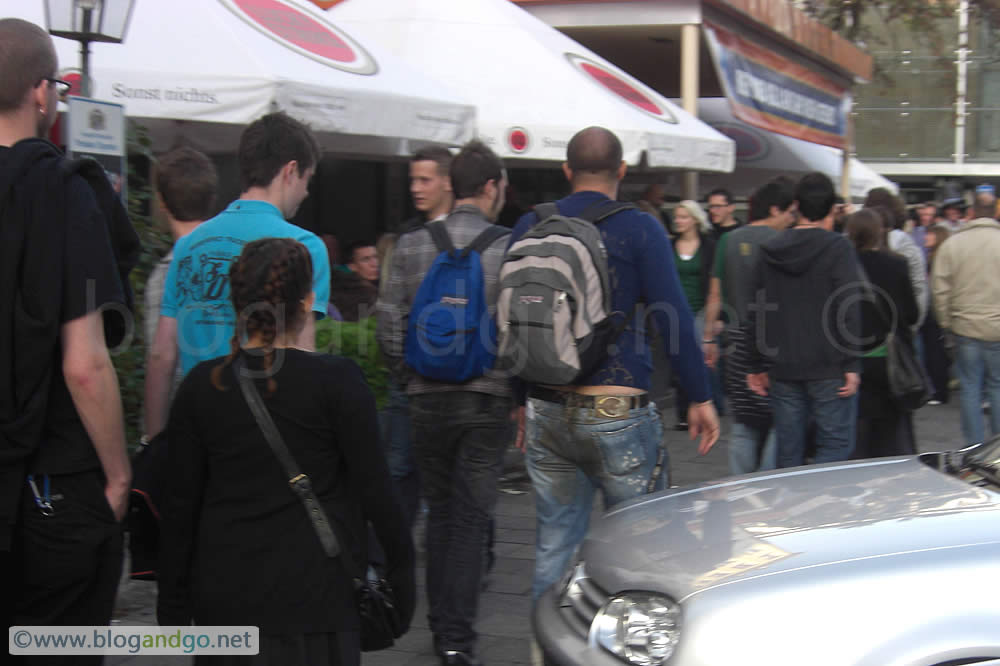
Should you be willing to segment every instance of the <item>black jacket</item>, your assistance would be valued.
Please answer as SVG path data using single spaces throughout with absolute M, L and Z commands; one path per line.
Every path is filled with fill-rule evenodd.
M 381 447 L 374 399 L 356 363 L 341 357 L 288 349 L 275 367 L 273 395 L 264 380 L 258 380 L 257 387 L 290 453 L 310 479 L 344 549 L 351 553 L 353 572 L 341 557 L 327 558 L 302 503 L 288 485 L 287 475 L 264 438 L 228 366 L 220 377 L 226 390 L 215 388 L 210 374 L 222 359 L 199 363 L 183 381 L 173 403 L 168 426 L 167 487 L 162 509 L 158 618 L 162 625 L 240 625 L 259 626 L 262 633 L 287 634 L 358 630 L 352 578 L 368 560 L 366 522 L 371 523 L 387 557 L 387 572 L 407 625 L 415 604 L 413 543 Z M 262 358 L 247 355 L 247 364 L 257 368 Z
M 865 251 L 858 255 L 872 289 L 868 296 L 873 296 L 875 300 L 867 298 L 861 303 L 862 320 L 861 325 L 863 351 L 868 352 L 884 344 L 891 329 L 899 337 L 909 339 L 911 326 L 916 323 L 919 313 L 910 278 L 908 263 L 904 257 L 889 252 Z M 864 357 L 862 361 L 862 378 L 858 416 L 863 419 L 884 418 L 888 415 L 900 413 L 900 409 L 893 401 L 888 379 L 886 357 Z M 903 455 L 912 450 L 893 448 L 894 441 L 865 442 L 869 455 Z
M 753 373 L 768 371 L 772 378 L 781 381 L 805 381 L 841 378 L 845 372 L 860 372 L 860 315 L 858 300 L 863 285 L 854 248 L 844 236 L 817 228 L 790 230 L 763 244 L 754 280 L 759 299 L 749 309 L 745 332 L 748 343 L 748 370 Z
M 5 322 L 0 337 L 0 550 L 9 549 L 10 530 L 16 519 L 27 459 L 39 442 L 44 423 L 55 357 L 52 352 L 58 341 L 61 299 L 63 236 L 60 232 L 66 214 L 60 153 L 48 142 L 31 140 L 17 143 L 0 158 L 0 282 L 9 296 L 0 299 L 0 321 Z M 22 265 L 37 270 L 21 270 Z
M 909 275 L 908 263 L 904 257 L 887 252 L 866 251 L 859 253 L 860 262 L 872 287 L 875 303 L 868 299 L 861 303 L 861 337 L 863 349 L 866 352 L 884 344 L 888 334 L 892 329 L 899 336 L 910 337 L 910 327 L 916 324 L 919 312 Z

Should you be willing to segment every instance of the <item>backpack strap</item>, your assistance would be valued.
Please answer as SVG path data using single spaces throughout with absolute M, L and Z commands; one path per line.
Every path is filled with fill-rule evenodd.
M 504 227 L 497 225 L 491 225 L 470 242 L 462 251 L 462 257 L 467 256 L 470 252 L 475 251 L 481 254 L 500 238 L 510 234 L 510 230 Z
M 635 203 L 610 200 L 597 202 L 588 207 L 581 213 L 575 216 L 597 224 L 617 213 L 636 208 Z M 561 214 L 554 201 L 535 205 L 534 210 L 539 222 L 549 217 Z
M 557 206 L 554 202 L 547 202 L 536 205 L 533 209 L 538 219 L 538 223 L 550 217 L 561 214 Z
M 635 204 L 630 202 L 622 202 L 613 200 L 599 202 L 590 206 L 577 216 L 587 220 L 595 224 L 599 224 L 606 219 L 624 211 L 636 208 Z
M 427 223 L 425 227 L 431 235 L 433 241 L 439 252 L 452 253 L 455 249 L 442 220 L 437 220 L 432 222 Z

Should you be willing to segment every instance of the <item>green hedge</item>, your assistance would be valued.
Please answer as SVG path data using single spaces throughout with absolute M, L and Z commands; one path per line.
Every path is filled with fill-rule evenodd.
M 143 326 L 145 285 L 150 273 L 162 256 L 168 252 L 173 240 L 168 233 L 155 227 L 151 214 L 151 192 L 148 169 L 136 170 L 136 164 L 143 165 L 153 162 L 149 138 L 144 128 L 131 124 L 128 139 L 129 152 L 128 169 L 128 209 L 134 226 L 142 242 L 143 251 L 138 265 L 129 278 L 135 297 L 135 315 L 131 339 L 113 354 L 113 361 L 118 375 L 124 411 L 127 442 L 134 448 L 143 433 L 142 426 L 142 415 L 146 360 L 145 356 L 148 343 L 145 339 Z

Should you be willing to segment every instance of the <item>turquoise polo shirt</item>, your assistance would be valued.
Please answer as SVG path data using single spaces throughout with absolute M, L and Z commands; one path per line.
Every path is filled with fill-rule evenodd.
M 277 207 L 264 201 L 238 200 L 230 204 L 222 213 L 198 226 L 195 230 L 177 242 L 167 275 L 160 315 L 177 319 L 179 357 L 184 375 L 200 362 L 227 355 L 231 350 L 231 340 L 235 331 L 236 315 L 230 299 L 229 280 L 230 266 L 249 242 L 265 238 L 291 238 L 303 244 L 311 254 L 313 267 L 314 310 L 319 318 L 324 316 L 329 299 L 330 267 L 326 247 L 317 235 L 285 221 Z

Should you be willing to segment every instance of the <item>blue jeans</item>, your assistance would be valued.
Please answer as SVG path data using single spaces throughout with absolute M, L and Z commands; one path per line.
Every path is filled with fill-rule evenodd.
M 408 525 L 413 526 L 420 506 L 420 488 L 419 475 L 413 453 L 409 407 L 409 400 L 404 386 L 390 379 L 387 402 L 378 414 L 383 445 L 389 470 L 400 497 Z
M 848 460 L 854 448 L 857 413 L 857 395 L 846 398 L 838 397 L 837 392 L 844 382 L 844 378 L 788 382 L 771 380 L 770 393 L 777 439 L 777 465 L 782 468 L 803 465 L 805 461 L 806 435 L 810 421 L 816 424 L 816 451 L 813 462 L 818 463 Z
M 512 439 L 510 416 L 512 405 L 511 398 L 464 391 L 410 395 L 413 441 L 424 496 L 428 505 L 426 536 L 427 552 L 426 586 L 429 608 L 428 619 L 437 649 L 473 652 L 477 636 L 474 630 L 489 532 L 494 513 L 504 452 Z
M 664 488 L 668 464 L 660 416 L 654 404 L 631 410 L 621 417 L 609 418 L 597 415 L 594 409 L 575 407 L 529 398 L 526 428 L 526 465 L 536 493 L 537 520 L 534 579 L 532 593 L 534 601 L 561 576 L 588 529 L 595 489 L 601 488 L 606 508 L 646 493 L 661 450 L 663 454 L 662 470 L 654 489 Z
M 409 409 L 409 401 L 404 386 L 391 379 L 388 388 L 388 396 L 386 404 L 379 413 L 381 429 L 389 470 L 393 479 L 398 481 L 410 475 L 415 469 L 411 438 L 411 425 Z
M 764 433 L 752 427 L 734 420 L 731 427 L 728 444 L 730 473 L 736 475 L 775 469 L 777 465 L 776 454 L 776 434 L 773 427 Z
M 985 441 L 985 428 L 982 405 L 984 392 L 989 402 L 991 429 L 993 435 L 1000 434 L 1000 342 L 991 342 L 955 335 L 956 346 L 955 371 L 961 387 L 960 400 L 962 431 L 968 445 Z

